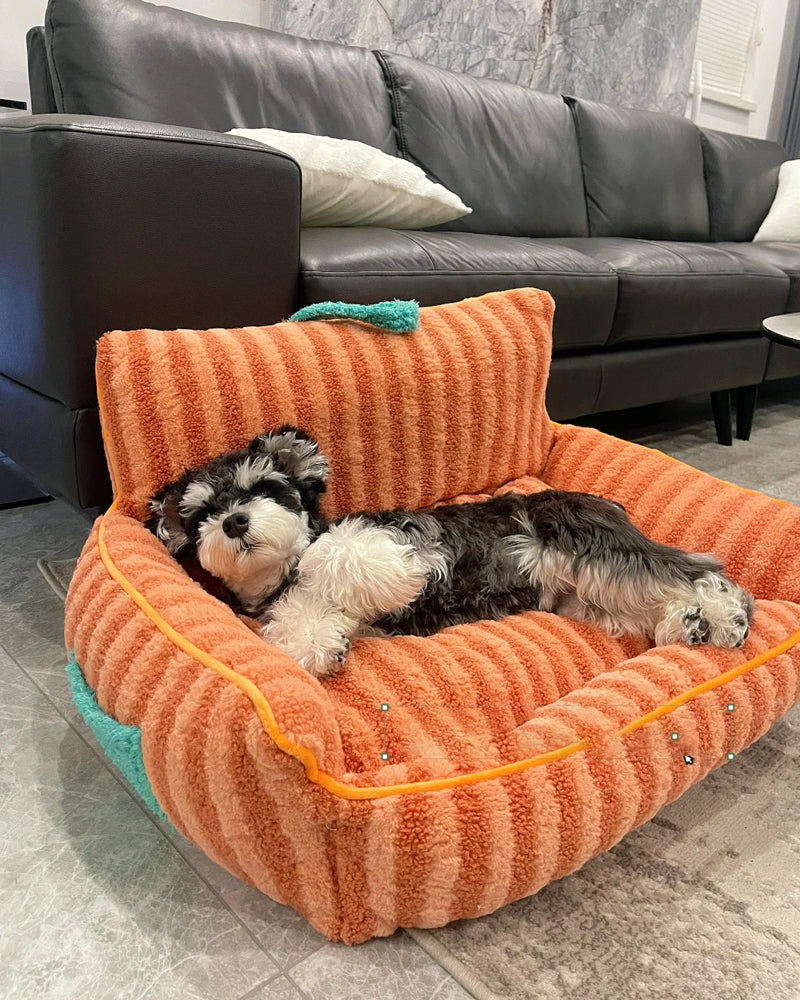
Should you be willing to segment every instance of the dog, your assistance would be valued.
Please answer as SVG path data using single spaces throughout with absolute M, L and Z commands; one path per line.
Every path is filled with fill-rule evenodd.
M 537 610 L 598 624 L 611 634 L 647 636 L 660 646 L 676 642 L 738 648 L 747 639 L 754 612 L 753 596 L 723 575 L 721 562 L 710 554 L 693 554 L 649 540 L 630 522 L 623 506 L 612 500 L 584 493 L 550 490 L 528 495 L 510 492 L 484 501 L 426 509 L 355 513 L 329 521 L 319 507 L 330 469 L 315 440 L 293 426 L 256 436 L 247 448 L 227 453 L 165 487 L 150 502 L 149 527 L 173 555 L 193 556 L 237 597 L 243 611 L 262 623 L 262 635 L 318 678 L 335 672 L 347 656 L 352 640 L 361 635 L 429 635 L 449 626 Z

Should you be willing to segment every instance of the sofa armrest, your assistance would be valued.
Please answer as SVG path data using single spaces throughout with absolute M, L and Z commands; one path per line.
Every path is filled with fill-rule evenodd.
M 611 437 L 591 428 L 557 425 L 554 443 L 541 478 L 553 488 L 597 493 L 623 503 L 631 520 L 645 533 L 660 542 L 697 552 L 712 552 L 724 561 L 728 574 L 760 599 L 800 601 L 800 508 L 722 481 L 651 449 Z
M 0 127 L 0 373 L 72 408 L 95 404 L 94 369 L 95 340 L 109 329 L 235 327 L 273 323 L 294 311 L 298 277 L 301 179 L 298 164 L 287 155 L 241 137 L 158 124 L 88 116 L 44 115 L 12 119 Z

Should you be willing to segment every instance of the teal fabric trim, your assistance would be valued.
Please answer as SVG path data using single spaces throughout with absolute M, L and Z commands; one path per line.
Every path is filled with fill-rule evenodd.
M 69 679 L 73 700 L 81 715 L 100 743 L 107 756 L 133 787 L 150 810 L 161 820 L 174 829 L 155 798 L 144 767 L 141 745 L 141 729 L 136 726 L 122 724 L 104 712 L 98 705 L 95 694 L 88 685 L 74 656 L 74 652 L 70 652 L 66 669 Z
M 302 308 L 289 317 L 289 321 L 326 320 L 352 320 L 362 322 L 390 332 L 401 333 L 410 333 L 417 329 L 419 324 L 419 304 L 413 300 L 388 300 L 369 305 L 332 301 L 311 304 Z

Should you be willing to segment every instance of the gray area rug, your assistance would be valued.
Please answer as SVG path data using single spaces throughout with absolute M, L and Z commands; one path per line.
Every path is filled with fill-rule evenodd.
M 40 558 L 37 562 L 37 566 L 47 582 L 61 601 L 65 602 L 69 585 L 77 563 L 76 559 L 51 560 Z
M 639 1000 L 799 1000 L 800 991 L 800 705 L 755 745 L 709 776 L 610 851 L 587 864 L 579 872 L 493 914 L 431 931 L 410 929 L 411 936 L 478 1000 Z M 716 444 L 707 398 L 592 419 L 593 426 L 663 451 L 721 478 L 800 504 L 800 382 L 775 384 L 765 392 L 757 410 L 752 439 L 726 448 Z M 40 569 L 62 601 L 75 564 L 73 560 L 40 560 Z

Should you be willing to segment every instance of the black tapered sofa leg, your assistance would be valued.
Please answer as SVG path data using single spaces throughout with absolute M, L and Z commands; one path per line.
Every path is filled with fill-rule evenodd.
M 726 389 L 711 392 L 710 396 L 718 443 L 724 445 L 732 445 L 731 390 Z
M 757 384 L 739 387 L 737 394 L 736 435 L 739 440 L 749 440 L 751 433 L 759 388 Z

